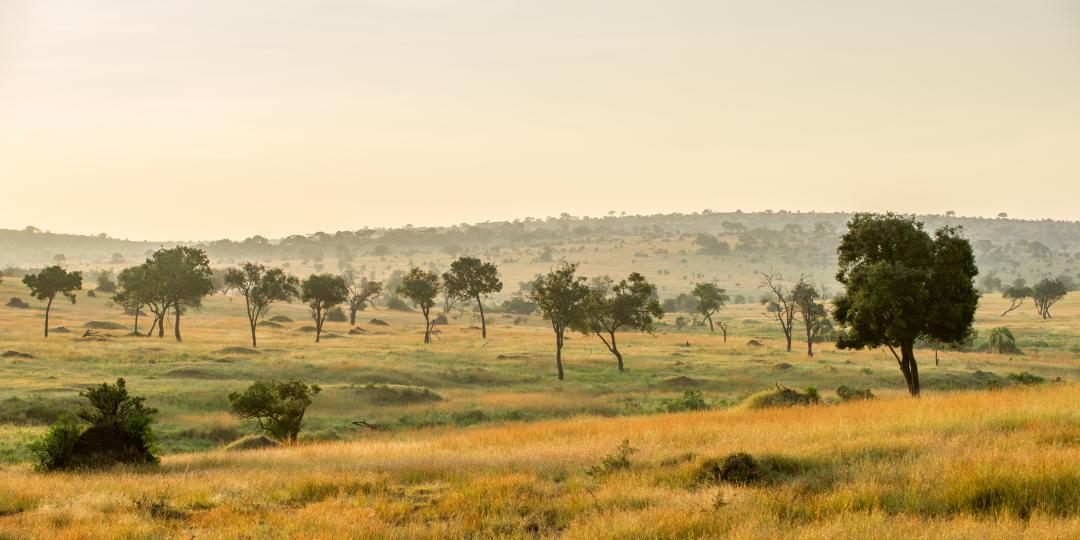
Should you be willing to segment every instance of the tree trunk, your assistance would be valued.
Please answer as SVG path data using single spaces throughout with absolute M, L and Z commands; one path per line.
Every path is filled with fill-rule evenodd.
M 727 339 L 727 327 L 725 324 L 721 324 L 720 326 L 722 330 L 723 336 L 723 342 L 726 343 Z
M 322 316 L 320 315 L 321 311 L 315 313 L 316 331 L 316 338 L 315 342 L 319 344 L 321 339 L 322 321 Z
M 477 302 L 481 320 L 482 330 L 482 338 L 485 339 L 487 338 L 486 327 L 486 320 L 484 314 L 482 303 L 478 295 L 477 297 Z
M 158 318 L 158 337 L 163 339 L 164 333 L 164 319 L 166 315 L 167 311 L 167 307 L 163 307 L 161 313 Z
M 910 395 L 913 397 L 918 397 L 920 393 L 920 383 L 917 363 L 913 351 L 913 341 L 901 342 L 901 369 L 905 377 Z
M 556 359 L 558 375 L 558 380 L 563 382 L 564 378 L 564 373 L 562 361 L 561 357 L 561 353 L 563 346 L 563 337 L 559 331 L 556 335 L 557 344 Z
M 425 325 L 424 344 L 429 344 L 430 342 L 431 327 L 430 318 L 430 308 L 422 308 L 422 312 L 424 316 L 425 320 Z
M 611 331 L 610 335 L 611 341 L 611 345 L 610 347 L 611 351 L 616 357 L 619 371 L 624 371 L 623 357 L 617 347 L 616 342 L 615 333 Z
M 812 358 L 814 356 L 813 347 L 813 338 L 812 336 L 808 334 L 807 339 L 807 353 L 808 357 Z
M 136 308 L 135 312 L 134 321 L 134 335 L 137 336 L 139 335 L 138 326 L 139 318 L 139 314 L 140 308 Z
M 354 300 L 350 302 L 350 326 L 356 326 L 356 317 L 358 309 L 358 303 Z
M 792 337 L 790 328 L 785 330 L 786 346 L 786 351 L 791 353 L 792 349 Z
M 181 308 L 179 304 L 175 308 L 175 314 L 176 318 L 174 328 L 174 336 L 177 343 L 182 342 L 181 331 Z
M 46 307 L 44 329 L 44 336 L 46 339 L 49 335 L 49 320 L 51 305 L 53 301 L 53 297 L 50 297 Z
M 251 334 L 252 348 L 257 348 L 256 329 L 256 324 L 252 322 L 250 325 Z
M 706 316 L 706 319 L 709 324 L 710 332 L 710 333 L 714 332 L 714 328 L 713 323 L 711 316 Z

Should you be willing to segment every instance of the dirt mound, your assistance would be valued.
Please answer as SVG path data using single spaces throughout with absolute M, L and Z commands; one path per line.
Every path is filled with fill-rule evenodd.
M 756 347 L 760 347 L 764 345 L 759 341 L 755 339 L 750 339 L 746 344 L 747 346 Z
M 78 337 L 78 341 L 87 342 L 105 342 L 110 341 L 110 336 L 106 335 L 96 334 L 85 334 L 79 338 Z
M 283 325 L 276 322 L 270 321 L 262 321 L 257 324 L 258 327 L 271 328 L 284 328 Z
M 330 333 L 325 333 L 321 335 L 321 339 L 341 339 L 345 337 L 343 336 L 338 334 Z
M 364 329 L 359 327 L 355 327 L 355 328 L 349 330 L 349 335 L 361 335 L 368 334 L 368 332 Z
M 249 435 L 236 440 L 226 446 L 224 449 L 231 452 L 240 451 L 259 450 L 281 447 L 283 445 L 279 442 L 262 435 Z
M 268 321 L 276 323 L 290 323 L 295 322 L 290 318 L 283 315 L 278 315 L 269 318 Z
M 389 326 L 389 323 L 380 319 L 374 318 L 369 321 L 369 324 L 379 326 Z
M 686 376 L 676 376 L 664 380 L 660 382 L 662 387 L 679 390 L 684 389 L 696 388 L 702 385 L 702 381 Z
M 772 369 L 778 371 L 784 371 L 792 369 L 794 367 L 792 364 L 785 362 L 781 362 L 774 365 L 773 364 Z
M 208 380 L 221 378 L 220 374 L 215 372 L 194 368 L 179 368 L 165 372 L 165 376 L 172 378 L 191 379 L 203 379 Z
M 99 427 L 95 426 L 88 429 L 79 436 L 74 445 L 68 467 L 76 469 L 81 468 L 109 467 L 118 464 L 143 464 L 156 463 L 157 459 L 150 451 L 143 442 L 120 429 L 115 427 Z
M 30 308 L 29 304 L 17 297 L 11 297 L 5 307 L 20 309 L 26 309 Z
M 59 326 L 49 330 L 50 333 L 67 334 L 72 333 L 72 331 L 63 326 Z
M 31 354 L 10 350 L 9 350 L 2 353 L 0 353 L 0 357 L 5 358 L 28 359 L 32 359 L 35 357 Z
M 496 360 L 505 360 L 522 359 L 526 359 L 530 358 L 530 355 L 526 353 L 510 353 L 506 354 L 500 354 L 496 356 Z
M 223 354 L 244 354 L 253 355 L 260 354 L 260 351 L 253 349 L 245 347 L 227 347 L 220 349 L 216 352 Z
M 316 331 L 316 327 L 314 326 L 306 325 L 295 329 L 296 332 L 303 333 L 315 333 Z
M 116 330 L 124 330 L 128 328 L 126 326 L 118 323 L 107 321 L 90 321 L 83 325 L 84 328 L 93 329 Z
M 709 483 L 730 483 L 742 485 L 759 483 L 765 476 L 763 469 L 756 459 L 748 453 L 741 452 L 728 455 L 723 460 L 715 459 L 709 459 L 702 463 L 698 469 L 697 474 L 698 481 Z

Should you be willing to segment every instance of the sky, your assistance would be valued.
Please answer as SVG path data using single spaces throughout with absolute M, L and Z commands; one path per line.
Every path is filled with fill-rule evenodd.
M 1075 0 L 535 0 L 108 0 L 0 0 L 0 226 L 156 240 L 233 239 L 402 225 L 439 225 L 530 217 L 713 210 L 895 211 L 1080 220 L 1080 3 Z

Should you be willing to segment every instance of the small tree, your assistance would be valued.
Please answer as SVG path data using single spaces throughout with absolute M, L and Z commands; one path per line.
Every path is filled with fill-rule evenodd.
M 725 289 L 719 287 L 714 283 L 696 283 L 691 293 L 697 300 L 696 311 L 704 316 L 709 325 L 710 332 L 714 332 L 714 322 L 720 327 L 723 333 L 724 342 L 726 343 L 728 329 L 727 324 L 721 321 L 714 321 L 714 317 L 725 307 L 730 298 Z
M 369 281 L 365 277 L 361 276 L 351 267 L 346 267 L 342 276 L 348 289 L 349 321 L 351 326 L 355 326 L 357 313 L 364 310 L 365 306 L 370 305 L 374 308 L 374 301 L 383 291 L 383 283 L 376 281 Z
M 450 271 L 442 275 L 447 292 L 450 296 L 465 300 L 475 301 L 478 307 L 482 328 L 482 338 L 487 339 L 486 324 L 481 297 L 500 292 L 503 286 L 502 282 L 499 280 L 497 267 L 491 263 L 482 262 L 478 259 L 469 257 L 462 257 L 452 263 Z
M 59 294 L 69 299 L 73 305 L 76 301 L 75 291 L 82 290 L 82 274 L 78 271 L 67 272 L 59 266 L 50 266 L 38 273 L 25 275 L 22 281 L 28 287 L 35 298 L 47 302 L 45 314 L 44 335 L 47 339 L 49 332 L 49 320 L 51 307 L 55 297 Z
M 760 300 L 766 307 L 767 316 L 777 321 L 780 325 L 786 340 L 786 351 L 791 352 L 792 344 L 793 323 L 797 309 L 793 295 L 787 290 L 782 277 L 779 273 L 771 273 L 759 272 L 763 279 L 761 286 L 769 290 Z
M 274 302 L 287 301 L 299 295 L 299 281 L 296 277 L 285 274 L 281 268 L 268 269 L 260 264 L 249 262 L 238 268 L 228 268 L 223 276 L 227 287 L 236 290 L 244 297 L 251 338 L 252 348 L 257 347 L 256 329 L 259 322 Z
M 141 309 L 155 300 L 154 283 L 149 273 L 147 264 L 124 269 L 118 275 L 118 292 L 112 297 L 112 302 L 134 313 L 134 334 L 139 335 L 138 325 Z
M 313 274 L 302 283 L 301 299 L 309 305 L 311 313 L 316 325 L 316 343 L 320 342 L 323 325 L 330 309 L 339 305 L 346 301 L 348 293 L 347 287 L 343 278 L 327 273 L 322 274 Z
M 261 429 L 275 439 L 294 444 L 303 425 L 303 420 L 307 407 L 311 405 L 313 396 L 317 395 L 322 389 L 316 384 L 309 385 L 297 380 L 284 382 L 273 380 L 255 382 L 243 392 L 229 393 L 228 400 L 231 412 L 242 419 L 255 419 Z
M 441 289 L 439 275 L 432 271 L 426 271 L 414 266 L 404 277 L 401 283 L 394 292 L 396 296 L 417 306 L 423 314 L 425 321 L 424 343 L 429 344 L 432 327 L 430 313 L 435 304 L 435 300 Z
M 610 285 L 610 279 L 600 280 L 599 285 L 591 288 L 585 300 L 585 316 L 578 329 L 585 334 L 594 333 L 615 357 L 619 371 L 624 371 L 623 357 L 617 346 L 616 333 L 623 329 L 650 333 L 653 329 L 653 318 L 662 318 L 664 313 L 657 299 L 656 287 L 640 274 L 635 272 L 615 285 Z
M 920 338 L 945 344 L 961 342 L 969 336 L 979 296 L 973 285 L 978 272 L 970 243 L 960 235 L 960 228 L 946 227 L 937 230 L 933 238 L 923 230 L 923 224 L 912 217 L 889 214 L 857 214 L 850 222 L 838 249 L 838 280 L 844 287 L 844 293 L 833 300 L 833 316 L 842 327 L 837 346 L 843 350 L 887 346 L 897 361 L 912 397 L 920 394 L 918 367 L 914 354 L 914 342 Z
M 1044 319 L 1051 319 L 1050 308 L 1068 294 L 1068 287 L 1063 279 L 1057 278 L 1044 278 L 1034 285 L 1031 290 L 1031 296 L 1034 302 L 1039 315 Z
M 98 292 L 107 293 L 115 293 L 117 285 L 113 278 L 113 274 L 111 270 L 106 270 L 101 271 L 98 275 L 96 281 L 97 285 L 95 290 Z
M 529 299 L 539 307 L 544 318 L 550 321 L 556 338 L 556 361 L 559 381 L 564 380 L 564 373 L 561 354 L 564 343 L 566 329 L 582 325 L 586 315 L 585 308 L 585 300 L 589 293 L 589 289 L 585 283 L 585 278 L 575 275 L 577 265 L 564 262 L 548 274 L 537 277 L 531 284 Z
M 1032 288 L 1027 286 L 1024 279 L 1019 278 L 1014 281 L 1012 285 L 1003 291 L 1002 296 L 1011 302 L 1010 307 L 1005 310 L 1001 315 L 1003 317 L 1009 313 L 1021 307 L 1026 299 L 1032 297 L 1033 293 Z
M 815 287 L 801 278 L 793 288 L 791 294 L 796 313 L 800 316 L 805 329 L 808 357 L 814 357 L 813 343 L 824 328 L 828 320 L 828 314 L 824 300 L 824 295 Z

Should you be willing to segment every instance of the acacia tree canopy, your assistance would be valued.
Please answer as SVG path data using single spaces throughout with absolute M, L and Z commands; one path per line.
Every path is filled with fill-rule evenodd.
M 425 319 L 425 325 L 424 344 L 430 343 L 430 338 L 432 326 L 430 315 L 430 310 L 435 304 L 435 300 L 442 287 L 438 273 L 431 271 L 426 271 L 414 266 L 404 277 L 395 292 L 397 296 L 413 303 L 420 309 Z
M 844 292 L 834 300 L 833 316 L 843 329 L 836 345 L 842 349 L 888 347 L 896 357 L 912 397 L 920 393 L 918 366 L 912 350 L 916 339 L 922 338 L 943 343 L 959 343 L 969 335 L 979 295 L 974 286 L 974 279 L 978 272 L 970 243 L 962 237 L 960 228 L 942 227 L 932 237 L 923 230 L 923 224 L 912 217 L 862 213 L 851 220 L 838 248 L 838 280 L 844 287 Z
M 616 284 L 612 284 L 610 279 L 599 280 L 595 286 L 591 287 L 584 301 L 585 316 L 579 321 L 575 321 L 575 328 L 585 334 L 594 333 L 616 358 L 619 371 L 624 370 L 623 357 L 617 345 L 616 334 L 619 330 L 631 330 L 650 333 L 653 329 L 654 318 L 663 318 L 664 312 L 657 298 L 656 287 L 640 274 L 635 272 Z
M 343 278 L 327 273 L 313 274 L 302 283 L 301 292 L 301 300 L 308 304 L 313 318 L 316 324 L 316 343 L 320 342 L 323 325 L 325 323 L 328 311 L 346 301 L 348 296 L 348 290 Z
M 256 329 L 259 321 L 273 303 L 288 300 L 299 295 L 299 278 L 288 275 L 280 268 L 267 269 L 264 265 L 248 262 L 237 268 L 228 268 L 224 275 L 225 287 L 236 290 L 244 297 L 251 337 L 252 347 L 257 347 Z
M 30 289 L 32 296 L 39 300 L 47 302 L 45 314 L 44 335 L 47 339 L 49 332 L 49 317 L 52 303 L 58 294 L 68 298 L 73 305 L 76 301 L 75 291 L 82 289 L 82 273 L 78 271 L 69 272 L 58 266 L 50 266 L 35 274 L 28 274 L 24 276 L 22 282 Z
M 464 300 L 476 301 L 480 314 L 482 330 L 482 339 L 487 337 L 485 319 L 481 297 L 500 292 L 504 284 L 499 280 L 497 267 L 493 263 L 483 262 L 478 259 L 470 257 L 462 257 L 453 262 L 449 272 L 443 273 L 443 279 L 447 293 L 451 296 Z
M 528 295 L 529 300 L 536 304 L 546 320 L 550 321 L 556 338 L 556 361 L 559 380 L 564 380 L 564 374 L 561 353 L 564 344 L 566 328 L 578 327 L 583 324 L 586 316 L 585 301 L 589 291 L 584 278 L 576 275 L 577 265 L 563 262 L 556 269 L 533 280 Z

